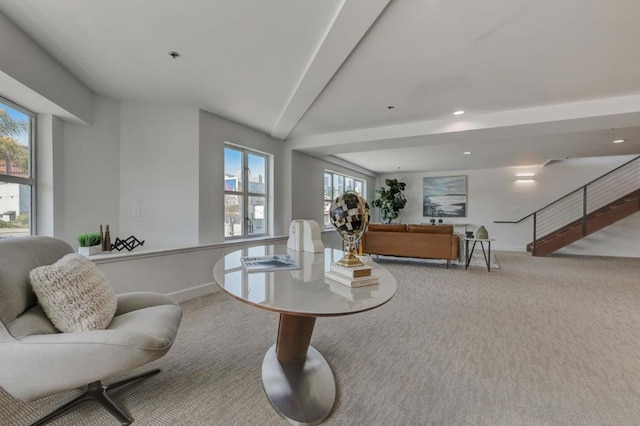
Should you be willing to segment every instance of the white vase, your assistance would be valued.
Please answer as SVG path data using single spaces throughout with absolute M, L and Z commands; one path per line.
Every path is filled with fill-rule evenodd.
M 102 252 L 102 246 L 100 245 L 93 245 L 95 246 L 82 247 L 78 247 L 78 253 L 87 256 L 98 254 Z

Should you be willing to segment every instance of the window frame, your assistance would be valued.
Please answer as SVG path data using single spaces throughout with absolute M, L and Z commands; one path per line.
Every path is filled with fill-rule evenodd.
M 340 194 L 336 194 L 336 177 L 338 178 L 338 182 L 340 182 L 344 192 L 347 191 L 346 185 L 347 179 L 352 179 L 353 188 L 348 189 L 356 191 L 357 183 L 360 183 L 361 189 L 360 195 L 366 198 L 365 196 L 366 190 L 366 180 L 353 176 L 327 169 L 325 169 L 323 175 L 323 229 L 331 229 L 334 227 L 330 222 L 330 218 L 327 222 L 328 211 L 326 214 L 324 210 L 327 204 L 331 205 L 335 199 Z M 327 198 L 326 185 L 327 176 L 329 176 L 330 192 L 331 195 Z
M 19 177 L 0 173 L 0 182 L 5 183 L 13 183 L 28 186 L 30 189 L 29 235 L 37 235 L 37 192 L 37 174 L 36 151 L 36 114 L 4 97 L 0 95 L 0 104 L 7 106 L 15 110 L 20 112 L 29 117 L 28 140 L 29 163 L 28 164 L 29 177 Z
M 260 151 L 231 143 L 225 141 L 224 149 L 229 149 L 241 152 L 241 168 L 242 172 L 241 181 L 241 190 L 235 191 L 224 189 L 225 203 L 226 205 L 226 196 L 230 195 L 239 197 L 241 201 L 242 223 L 240 235 L 226 235 L 226 227 L 224 233 L 224 240 L 261 238 L 269 235 L 270 226 L 270 169 L 271 155 Z M 250 170 L 248 166 L 249 155 L 260 157 L 264 159 L 265 168 L 264 173 L 264 193 L 254 192 L 249 192 L 249 180 Z M 253 223 L 248 216 L 249 206 L 249 198 L 256 197 L 264 198 L 264 232 L 260 233 L 255 233 L 252 231 Z M 223 173 L 225 178 L 226 164 Z M 226 217 L 225 219 L 225 227 L 227 226 Z

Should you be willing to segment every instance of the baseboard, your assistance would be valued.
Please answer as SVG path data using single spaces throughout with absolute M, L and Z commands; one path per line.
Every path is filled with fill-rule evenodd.
M 492 244 L 492 251 L 501 251 L 522 252 L 526 252 L 526 245 L 522 246 L 514 246 L 498 245 Z
M 167 295 L 177 302 L 179 303 L 198 297 L 214 293 L 221 290 L 215 283 L 206 283 L 199 285 L 169 293 Z

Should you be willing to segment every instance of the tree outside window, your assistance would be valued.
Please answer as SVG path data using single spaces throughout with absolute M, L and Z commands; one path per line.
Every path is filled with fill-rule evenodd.
M 32 129 L 33 114 L 0 98 L 0 238 L 4 237 L 28 235 L 32 232 L 31 219 L 35 181 L 33 178 L 31 165 Z

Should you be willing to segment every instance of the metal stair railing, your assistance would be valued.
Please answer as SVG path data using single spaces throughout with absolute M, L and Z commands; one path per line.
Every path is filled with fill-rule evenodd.
M 494 221 L 494 223 L 506 223 L 515 224 L 520 223 L 529 218 L 533 218 L 533 244 L 532 253 L 536 255 L 536 247 L 540 236 L 546 236 L 580 219 L 582 223 L 582 235 L 587 236 L 587 216 L 593 212 L 639 189 L 640 189 L 640 156 L 639 156 L 605 174 L 517 221 Z

